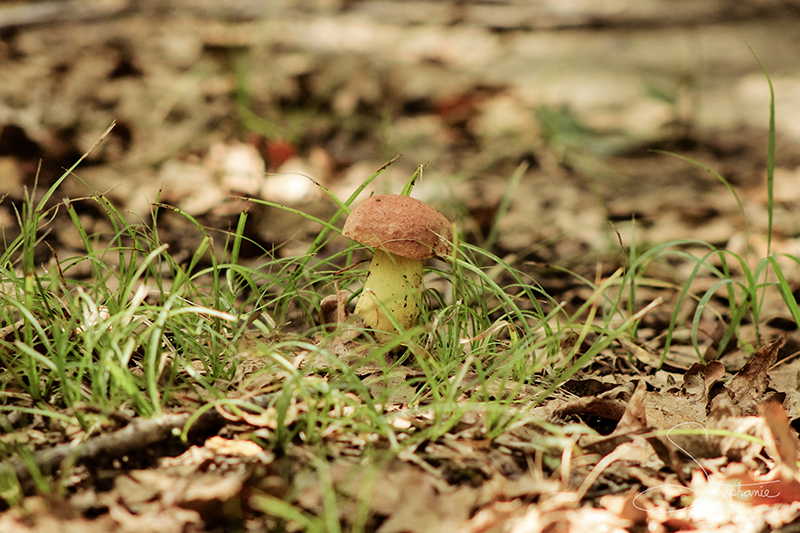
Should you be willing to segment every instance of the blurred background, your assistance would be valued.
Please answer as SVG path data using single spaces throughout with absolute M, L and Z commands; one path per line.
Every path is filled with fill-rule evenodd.
M 740 252 L 746 244 L 765 252 L 767 140 L 770 91 L 760 60 L 774 84 L 777 143 L 773 249 L 800 255 L 800 0 L 418 0 L 114 0 L 0 2 L 0 196 L 0 222 L 7 239 L 13 238 L 22 191 L 46 188 L 91 147 L 113 120 L 117 125 L 54 195 L 54 201 L 104 194 L 132 220 L 149 221 L 154 201 L 180 207 L 210 228 L 228 229 L 245 207 L 254 213 L 247 230 L 254 258 L 276 244 L 280 254 L 304 253 L 303 241 L 319 229 L 291 213 L 246 202 L 237 197 L 263 198 L 321 216 L 336 210 L 317 183 L 344 199 L 388 160 L 403 154 L 367 191 L 397 193 L 421 164 L 424 168 L 414 194 L 458 221 L 467 239 L 518 261 L 559 264 L 576 268 L 619 255 L 619 242 L 645 244 L 692 237 Z M 183 217 L 164 215 L 159 228 L 174 253 L 191 253 L 201 235 Z M 87 227 L 99 234 L 111 230 L 94 201 L 82 201 L 79 210 Z M 62 250 L 81 249 L 80 239 L 54 224 L 48 239 Z M 734 185 L 744 209 L 718 178 L 701 168 L 653 150 L 664 150 L 700 161 Z

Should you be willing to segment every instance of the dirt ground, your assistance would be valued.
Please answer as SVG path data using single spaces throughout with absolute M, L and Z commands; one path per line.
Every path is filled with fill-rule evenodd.
M 104 194 L 133 220 L 148 221 L 155 200 L 179 207 L 209 228 L 230 229 L 245 204 L 233 196 L 257 197 L 323 216 L 337 209 L 306 176 L 343 198 L 392 157 L 404 155 L 363 194 L 397 192 L 420 165 L 426 165 L 414 193 L 456 221 L 467 241 L 490 249 L 531 274 L 556 298 L 580 300 L 580 292 L 552 264 L 592 277 L 599 262 L 607 274 L 623 264 L 620 245 L 646 248 L 669 240 L 696 239 L 742 254 L 748 246 L 758 258 L 767 254 L 767 156 L 770 89 L 754 53 L 774 82 L 777 123 L 772 252 L 800 256 L 800 2 L 722 2 L 479 2 L 319 0 L 306 2 L 67 0 L 0 3 L 0 196 L 0 224 L 8 240 L 18 231 L 15 211 L 26 188 L 41 194 L 115 122 L 108 137 L 63 184 L 53 200 Z M 600 521 L 612 530 L 647 530 L 641 510 L 616 492 L 580 494 L 604 505 L 568 511 L 564 501 L 530 510 L 526 505 L 538 495 L 559 491 L 558 483 L 521 473 L 519 464 L 481 441 L 450 441 L 428 445 L 428 466 L 450 464 L 449 476 L 434 477 L 412 460 L 385 466 L 374 512 L 384 517 L 376 531 L 570 531 Z M 27 521 L 10 511 L 0 516 L 0 530 L 41 530 L 70 522 L 86 531 L 178 531 L 225 530 L 220 520 L 231 493 L 243 499 L 249 479 L 240 472 L 268 463 L 268 475 L 280 481 L 287 464 L 219 443 L 194 450 L 157 470 L 132 470 L 86 501 L 31 503 L 40 520 Z M 781 346 L 759 352 L 761 369 L 746 368 L 741 350 L 717 369 L 691 370 L 690 353 L 671 370 L 684 381 L 685 397 L 711 405 L 710 388 L 724 369 L 756 384 L 770 382 L 785 399 L 796 386 L 794 363 L 767 377 L 767 368 L 800 350 L 796 327 L 779 298 L 764 301 L 767 341 L 784 334 Z M 301 253 L 318 228 L 280 209 L 250 206 L 253 216 L 245 234 L 265 250 L 277 245 L 282 255 Z M 624 404 L 591 405 L 592 393 L 577 392 L 588 404 L 545 407 L 565 415 L 617 409 L 618 433 L 634 428 L 635 406 L 645 406 L 644 392 L 628 391 Z M 730 505 L 718 523 L 702 513 L 659 521 L 659 531 L 744 526 L 748 510 Z M 180 217 L 164 217 L 160 229 L 173 254 L 190 256 L 203 236 Z M 758 512 L 760 528 L 777 528 L 800 521 L 796 484 L 775 476 L 783 484 L 784 506 Z M 53 224 L 46 240 L 63 258 L 82 252 L 82 243 L 68 225 Z M 357 493 L 360 474 L 349 462 L 333 462 L 327 482 Z M 300 478 L 296 504 L 312 513 L 324 507 L 315 477 Z M 205 484 L 194 479 L 195 494 L 175 483 L 205 461 L 215 461 L 230 477 L 209 474 Z M 682 285 L 693 265 L 664 263 L 657 275 L 667 282 Z M 92 203 L 77 207 L 87 229 L 102 232 L 104 220 Z M 757 412 L 754 404 L 738 414 L 763 419 L 773 431 L 791 426 L 769 411 Z M 525 455 L 526 427 L 507 435 L 500 448 Z M 732 184 L 740 202 L 714 174 L 660 150 L 697 160 Z M 800 264 L 780 260 L 795 290 L 800 290 Z M 621 470 L 605 473 L 606 488 L 631 476 Z M 242 250 L 246 261 L 258 261 L 259 247 Z M 634 438 L 627 454 L 650 453 Z M 643 458 L 634 477 L 648 487 Z M 495 220 L 509 191 L 511 203 L 495 227 Z M 755 453 L 742 449 L 739 456 L 757 463 Z M 743 403 L 746 386 L 730 393 Z M 40 262 L 50 261 L 50 251 L 42 246 Z M 159 515 L 161 530 L 146 522 Z

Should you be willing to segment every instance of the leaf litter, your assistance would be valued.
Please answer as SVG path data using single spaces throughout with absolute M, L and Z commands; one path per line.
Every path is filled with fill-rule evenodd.
M 578 376 L 565 388 L 589 394 L 585 397 L 554 399 L 534 408 L 495 440 L 483 437 L 484 413 L 466 416 L 440 439 L 425 441 L 393 458 L 367 446 L 372 436 L 329 432 L 323 449 L 291 445 L 282 458 L 237 435 L 275 429 L 275 412 L 234 416 L 225 409 L 209 412 L 205 433 L 217 433 L 173 457 L 154 458 L 149 468 L 127 468 L 103 482 L 102 468 L 92 465 L 94 483 L 63 502 L 53 496 L 30 497 L 0 517 L 2 531 L 39 531 L 51 524 L 100 531 L 115 527 L 122 531 L 202 531 L 234 524 L 262 523 L 270 513 L 265 497 L 288 501 L 312 517 L 332 513 L 345 525 L 360 516 L 366 529 L 385 532 L 472 531 L 569 531 L 592 524 L 606 531 L 622 531 L 644 527 L 667 531 L 691 526 L 701 530 L 732 527 L 754 532 L 800 519 L 800 480 L 797 467 L 798 441 L 779 396 L 768 390 L 770 371 L 783 338 L 760 347 L 743 368 L 727 380 L 721 363 L 693 364 L 679 384 L 629 377 L 600 387 L 596 376 Z M 127 427 L 87 441 L 88 446 L 42 450 L 33 459 L 44 472 L 66 459 L 77 465 L 98 460 L 134 463 L 138 446 L 164 446 L 187 421 L 185 414 L 130 422 Z M 422 431 L 431 426 L 430 416 L 399 402 L 393 406 L 403 429 Z M 548 436 L 541 423 L 567 424 L 563 437 Z M 614 430 L 604 435 L 578 429 L 587 426 L 607 427 L 610 420 Z M 336 508 L 327 508 L 326 485 L 336 493 Z M 292 530 L 301 526 L 290 519 L 272 524 Z M 71 473 L 72 483 L 80 484 L 81 468 Z M 152 438 L 130 440 L 131 433 Z
M 72 430 L 47 431 L 40 421 L 3 439 L 39 439 L 35 455 L 10 465 L 25 491 L 43 490 L 35 472 L 63 474 L 49 482 L 50 495 L 29 496 L 0 516 L 0 531 L 40 531 L 54 526 L 95 531 L 205 531 L 230 528 L 249 530 L 330 530 L 325 521 L 376 532 L 483 531 L 536 532 L 596 527 L 609 531 L 682 529 L 760 531 L 800 520 L 797 431 L 789 424 L 797 417 L 797 396 L 789 379 L 783 392 L 770 388 L 771 376 L 796 367 L 796 360 L 786 357 L 776 366 L 785 334 L 758 348 L 731 376 L 726 367 L 738 351 L 723 352 L 718 360 L 664 368 L 648 343 L 619 338 L 620 351 L 607 349 L 542 403 L 525 405 L 536 389 L 515 382 L 485 383 L 466 371 L 459 403 L 478 392 L 516 401 L 507 411 L 515 419 L 504 432 L 491 438 L 486 434 L 492 412 L 468 411 L 454 425 L 396 454 L 385 452 L 392 444 L 369 430 L 353 432 L 333 422 L 315 445 L 291 442 L 277 454 L 258 445 L 282 430 L 299 431 L 304 416 L 319 406 L 310 399 L 295 395 L 280 413 L 270 401 L 301 367 L 323 372 L 302 377 L 310 387 L 326 387 L 326 373 L 349 367 L 356 372 L 372 398 L 380 398 L 400 443 L 411 434 L 434 431 L 438 422 L 432 406 L 414 401 L 419 371 L 395 362 L 391 353 L 364 363 L 365 345 L 357 341 L 363 330 L 345 311 L 346 291 L 339 291 L 323 305 L 320 321 L 334 333 L 320 338 L 337 357 L 337 364 L 319 357 L 320 350 L 298 351 L 286 360 L 285 371 L 265 372 L 265 360 L 258 354 L 260 332 L 242 345 L 253 352 L 238 363 L 233 397 L 263 409 L 218 407 L 195 419 L 185 406 L 199 399 L 186 395 L 184 409 L 150 420 L 96 413 L 104 434 L 84 440 L 80 432 L 71 434 L 74 443 L 57 444 Z M 500 320 L 462 342 L 483 342 L 510 327 Z M 341 405 L 331 406 L 328 416 L 345 420 L 351 407 L 364 399 L 351 393 Z M 591 346 L 591 337 L 578 346 L 578 335 L 567 335 L 560 348 L 563 357 Z M 186 442 L 179 437 L 192 421 Z
M 338 366 L 308 350 L 291 354 L 283 371 L 267 374 L 258 346 L 277 340 L 257 332 L 245 341 L 230 395 L 262 409 L 218 407 L 195 420 L 185 441 L 181 435 L 203 401 L 189 392 L 162 417 L 142 421 L 127 413 L 85 412 L 95 418 L 94 437 L 74 426 L 32 415 L 30 420 L 12 420 L 1 442 L 28 443 L 36 453 L 9 465 L 17 478 L 39 495 L 2 494 L 20 503 L 0 514 L 0 531 L 263 531 L 338 530 L 396 532 L 461 531 L 465 532 L 638 531 L 712 530 L 761 531 L 795 525 L 800 519 L 796 420 L 798 416 L 796 338 L 784 337 L 777 321 L 761 337 L 776 339 L 759 347 L 746 323 L 726 351 L 716 353 L 723 321 L 703 321 L 697 326 L 708 333 L 703 365 L 683 331 L 664 362 L 655 341 L 670 321 L 656 310 L 642 319 L 640 340 L 623 337 L 541 403 L 528 405 L 532 387 L 512 382 L 483 384 L 482 394 L 519 401 L 507 410 L 515 419 L 501 435 L 486 435 L 496 413 L 468 410 L 453 426 L 444 428 L 430 405 L 415 403 L 417 372 L 387 357 L 364 363 L 354 340 L 361 326 L 349 322 L 344 303 L 351 293 L 339 291 L 322 305 L 322 324 L 350 327 L 327 339 L 330 350 L 359 375 L 369 394 L 347 395 L 326 413 L 344 424 L 354 404 L 379 397 L 400 443 L 413 433 L 434 435 L 397 454 L 383 453 L 393 444 L 366 427 L 352 432 L 333 422 L 315 445 L 296 438 L 278 453 L 258 445 L 284 429 L 300 436 L 302 415 L 321 408 L 315 400 L 293 394 L 281 415 L 270 403 L 297 369 L 312 367 L 322 372 L 302 379 L 319 388 Z M 173 156 L 206 126 L 236 113 L 214 103 L 229 83 L 220 77 L 191 90 L 194 105 L 183 109 L 176 94 L 155 106 L 161 135 L 134 135 L 133 150 L 117 132 L 103 160 L 111 169 L 87 168 L 86 181 L 111 194 L 134 213 L 144 217 L 151 204 L 132 201 L 130 160 L 157 159 L 166 161 L 155 174 L 145 172 L 147 193 L 157 197 L 158 183 L 173 183 L 162 199 L 218 224 L 242 208 L 230 195 L 245 193 L 300 205 L 319 199 L 303 173 L 345 190 L 364 173 L 352 154 L 379 152 L 343 129 L 322 126 L 318 137 L 336 140 L 324 148 L 299 154 L 296 145 L 279 139 L 219 142 L 212 133 L 206 155 Z M 591 291 L 542 266 L 549 261 L 573 264 L 603 240 L 604 213 L 589 197 L 604 195 L 609 216 L 623 225 L 641 213 L 663 213 L 657 224 L 649 214 L 640 222 L 651 243 L 692 235 L 710 242 L 727 242 L 737 206 L 697 176 L 698 191 L 675 186 L 672 173 L 686 171 L 657 160 L 668 170 L 655 174 L 641 161 L 612 160 L 617 169 L 636 164 L 629 176 L 655 190 L 645 195 L 618 194 L 610 182 L 593 191 L 566 169 L 586 164 L 560 146 L 535 147 L 538 162 L 553 172 L 527 172 L 516 197 L 534 200 L 522 207 L 517 200 L 499 224 L 499 247 L 513 255 L 530 246 L 538 249 L 532 267 L 547 290 L 575 306 L 589 299 Z M 478 86 L 440 99 L 435 115 L 399 119 L 395 132 L 432 130 L 434 138 L 448 139 L 427 147 L 440 160 L 452 155 L 449 147 L 478 133 L 497 145 L 513 144 L 488 135 L 491 107 L 510 107 L 510 116 L 524 117 L 512 90 Z M 488 235 L 507 183 L 500 179 L 452 186 L 471 212 L 467 225 L 470 236 Z M 296 55 L 280 59 L 293 80 L 278 83 L 276 100 L 296 98 L 287 86 L 315 75 L 333 77 L 330 67 Z M 332 108 L 349 110 L 380 99 L 373 84 L 353 84 L 333 96 Z M 273 211 L 259 227 L 260 238 L 281 242 L 298 224 Z M 133 65 L 99 102 L 133 94 L 142 72 Z M 648 272 L 681 285 L 692 264 L 653 264 Z M 206 35 L 183 67 L 198 61 L 200 48 L 242 46 L 228 34 L 221 43 Z M 767 254 L 761 237 L 736 233 L 727 245 L 752 246 Z M 593 341 L 591 335 L 576 347 L 577 334 L 563 341 L 561 354 L 584 353 Z M 466 403 L 482 383 L 468 370 L 458 402 Z M 84 93 L 95 94 L 94 77 L 85 75 L 69 101 L 85 101 Z M 466 342 L 481 342 L 505 328 L 502 320 L 486 331 L 472 332 Z M 641 302 L 670 296 L 663 286 L 640 289 Z M 123 52 L 114 66 L 95 60 L 90 71 L 117 71 L 127 63 Z M 694 291 L 702 293 L 718 280 L 696 277 Z M 81 244 L 59 228 L 55 234 L 67 248 Z M 698 151 L 719 152 L 722 147 L 700 137 Z M 773 241 L 778 250 L 795 254 L 791 238 Z M 1 338 L 10 340 L 23 321 L 0 329 Z M 398 105 L 429 105 L 428 95 L 404 100 Z M 266 168 L 279 173 L 265 183 L 253 178 Z M 186 230 L 172 218 L 165 228 L 175 236 Z M 465 168 L 487 166 L 459 153 Z M 781 193 L 786 206 L 796 200 L 790 186 Z M 336 183 L 334 167 L 347 167 L 349 174 Z M 797 223 L 787 216 L 782 223 L 788 236 Z M 786 314 L 767 298 L 763 309 Z M 721 211 L 726 219 L 712 225 L 713 211 Z M 64 76 L 63 58 L 49 59 Z M 749 141 L 727 151 L 747 153 Z M 182 86 L 175 78 L 154 85 Z M 27 398 L 18 397 L 19 406 L 34 408 Z M 796 345 L 779 357 L 782 343 Z M 371 172 L 376 161 L 360 163 Z M 276 325 L 266 316 L 265 330 Z M 794 180 L 798 172 L 782 169 Z

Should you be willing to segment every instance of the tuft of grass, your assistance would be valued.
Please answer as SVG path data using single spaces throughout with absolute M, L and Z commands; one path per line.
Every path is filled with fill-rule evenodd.
M 696 302 L 691 324 L 691 342 L 700 361 L 705 362 L 698 338 L 700 321 L 709 308 L 728 324 L 717 344 L 712 355 L 721 354 L 733 339 L 742 340 L 739 335 L 739 327 L 746 317 L 753 326 L 755 337 L 752 345 L 748 347 L 751 351 L 763 343 L 760 332 L 761 311 L 768 289 L 777 289 L 794 321 L 800 325 L 800 311 L 782 269 L 772 251 L 774 198 L 775 136 L 775 102 L 774 89 L 768 72 L 756 57 L 766 79 L 770 94 L 767 165 L 767 210 L 768 216 L 766 257 L 761 258 L 754 264 L 750 256 L 750 230 L 745 216 L 745 245 L 744 258 L 726 249 L 719 249 L 709 244 L 689 239 L 660 244 L 637 257 L 632 253 L 629 267 L 623 283 L 629 287 L 629 312 L 636 299 L 636 288 L 648 264 L 657 258 L 675 256 L 695 264 L 676 300 L 662 350 L 662 365 L 668 356 L 684 301 L 690 295 Z M 711 174 L 726 187 L 736 201 L 744 217 L 746 211 L 734 188 L 724 177 L 699 161 L 677 154 L 661 152 L 683 160 Z M 701 295 L 694 295 L 690 289 L 701 271 L 706 271 L 718 280 Z M 712 298 L 720 295 L 728 301 L 728 317 L 722 317 L 708 305 Z M 705 254 L 697 256 L 681 250 L 688 245 L 709 250 Z M 783 255 L 788 259 L 800 264 L 799 258 L 788 254 Z M 770 281 L 770 271 L 775 274 L 777 281 Z M 735 277 L 733 271 L 739 271 Z
M 27 195 L 19 216 L 20 234 L 3 252 L 0 275 L 4 289 L 0 297 L 0 364 L 4 370 L 0 390 L 0 421 L 11 434 L 17 432 L 21 415 L 35 415 L 62 427 L 75 427 L 86 440 L 116 412 L 152 418 L 177 408 L 196 411 L 190 422 L 217 405 L 263 417 L 265 429 L 252 435 L 266 447 L 284 451 L 296 444 L 320 445 L 330 434 L 378 435 L 395 455 L 446 434 L 469 412 L 482 416 L 484 434 L 493 439 L 526 416 L 522 407 L 541 400 L 581 365 L 564 366 L 576 353 L 563 356 L 558 348 L 566 330 L 590 331 L 594 307 L 587 305 L 571 316 L 533 280 L 488 251 L 459 241 L 448 261 L 427 271 L 447 282 L 448 295 L 429 288 L 421 325 L 380 346 L 363 339 L 348 349 L 355 357 L 343 358 L 334 333 L 325 332 L 316 321 L 321 299 L 336 286 L 356 287 L 365 270 L 345 268 L 359 253 L 356 245 L 325 255 L 351 203 L 385 168 L 381 168 L 344 202 L 327 193 L 338 209 L 329 220 L 312 219 L 322 228 L 303 256 L 281 258 L 267 250 L 258 265 L 239 261 L 248 219 L 242 212 L 233 231 L 222 232 L 222 240 L 185 212 L 157 201 L 152 208 L 152 221 L 132 223 L 103 194 L 53 203 L 58 185 L 70 177 L 80 179 L 73 166 L 36 203 Z M 35 264 L 36 251 L 46 244 L 48 224 L 64 212 L 85 249 L 81 254 L 62 258 L 55 249 L 48 264 Z M 165 213 L 186 218 L 202 236 L 199 247 L 187 257 L 175 258 L 160 229 Z M 96 204 L 111 229 L 107 234 L 91 234 L 78 214 L 80 202 Z M 0 444 L 0 457 L 30 457 L 35 450 L 13 439 Z M 259 360 L 259 370 L 245 380 L 237 376 L 240 363 L 247 358 Z M 433 421 L 420 427 L 394 424 L 397 418 L 419 417 Z M 246 400 L 255 393 L 268 395 L 266 408 Z M 252 200 L 310 219 L 306 213 L 260 200 Z M 15 484 L 6 470 L 2 472 L 4 487 Z M 417 175 L 409 180 L 406 193 L 410 193 Z

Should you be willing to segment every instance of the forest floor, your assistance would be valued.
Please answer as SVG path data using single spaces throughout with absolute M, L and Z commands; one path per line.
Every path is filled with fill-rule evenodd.
M 800 132 L 796 100 L 800 76 L 773 48 L 794 59 L 800 30 L 789 1 L 754 19 L 716 17 L 706 26 L 682 25 L 678 17 L 627 19 L 614 10 L 584 18 L 568 13 L 511 24 L 501 1 L 480 16 L 435 2 L 416 2 L 417 14 L 399 2 L 308 2 L 301 8 L 231 3 L 93 1 L 12 3 L 0 7 L 0 222 L 7 249 L 18 238 L 31 245 L 4 257 L 0 376 L 0 531 L 318 531 L 441 532 L 682 531 L 795 531 L 800 519 L 798 456 L 800 349 L 797 302 L 800 288 Z M 59 335 L 46 327 L 26 335 L 29 316 L 23 313 L 25 261 L 56 279 L 53 300 L 90 309 L 85 327 L 72 327 L 70 350 L 77 350 L 110 302 L 92 308 L 84 294 L 106 293 L 155 310 L 142 324 L 156 324 L 176 272 L 192 272 L 191 283 L 211 285 L 218 265 L 231 260 L 232 241 L 238 266 L 281 271 L 274 280 L 292 279 L 297 266 L 327 270 L 285 301 L 284 282 L 255 282 L 269 297 L 205 310 L 242 323 L 241 332 L 214 341 L 230 346 L 219 371 L 178 350 L 157 368 L 174 365 L 173 378 L 158 381 L 160 399 L 145 409 L 134 392 L 98 407 L 91 382 L 75 402 L 42 373 L 42 395 L 15 368 Z M 435 320 L 392 348 L 327 333 L 319 318 L 322 299 L 346 290 L 341 307 L 359 287 L 347 261 L 367 257 L 340 236 L 315 244 L 344 201 L 399 191 L 419 171 L 413 194 L 452 219 L 475 264 L 485 295 L 458 295 L 455 264 L 432 263 L 425 279 L 435 296 L 427 301 Z M 97 256 L 110 272 L 123 272 L 138 247 L 116 248 L 127 231 L 152 235 L 168 282 L 141 296 L 118 275 L 98 276 Z M 442 340 L 463 299 L 487 316 L 454 334 L 452 345 Z M 773 78 L 776 104 L 775 160 L 770 162 L 770 86 L 748 44 Z M 146 341 L 126 361 L 134 378 L 149 374 Z M 42 218 L 27 242 L 24 210 L 43 199 Z M 47 373 L 59 366 L 33 357 L 31 364 Z M 343 365 L 313 359 L 332 353 Z M 172 331 L 165 344 L 178 346 L 180 335 Z M 98 361 L 101 341 L 87 352 Z

